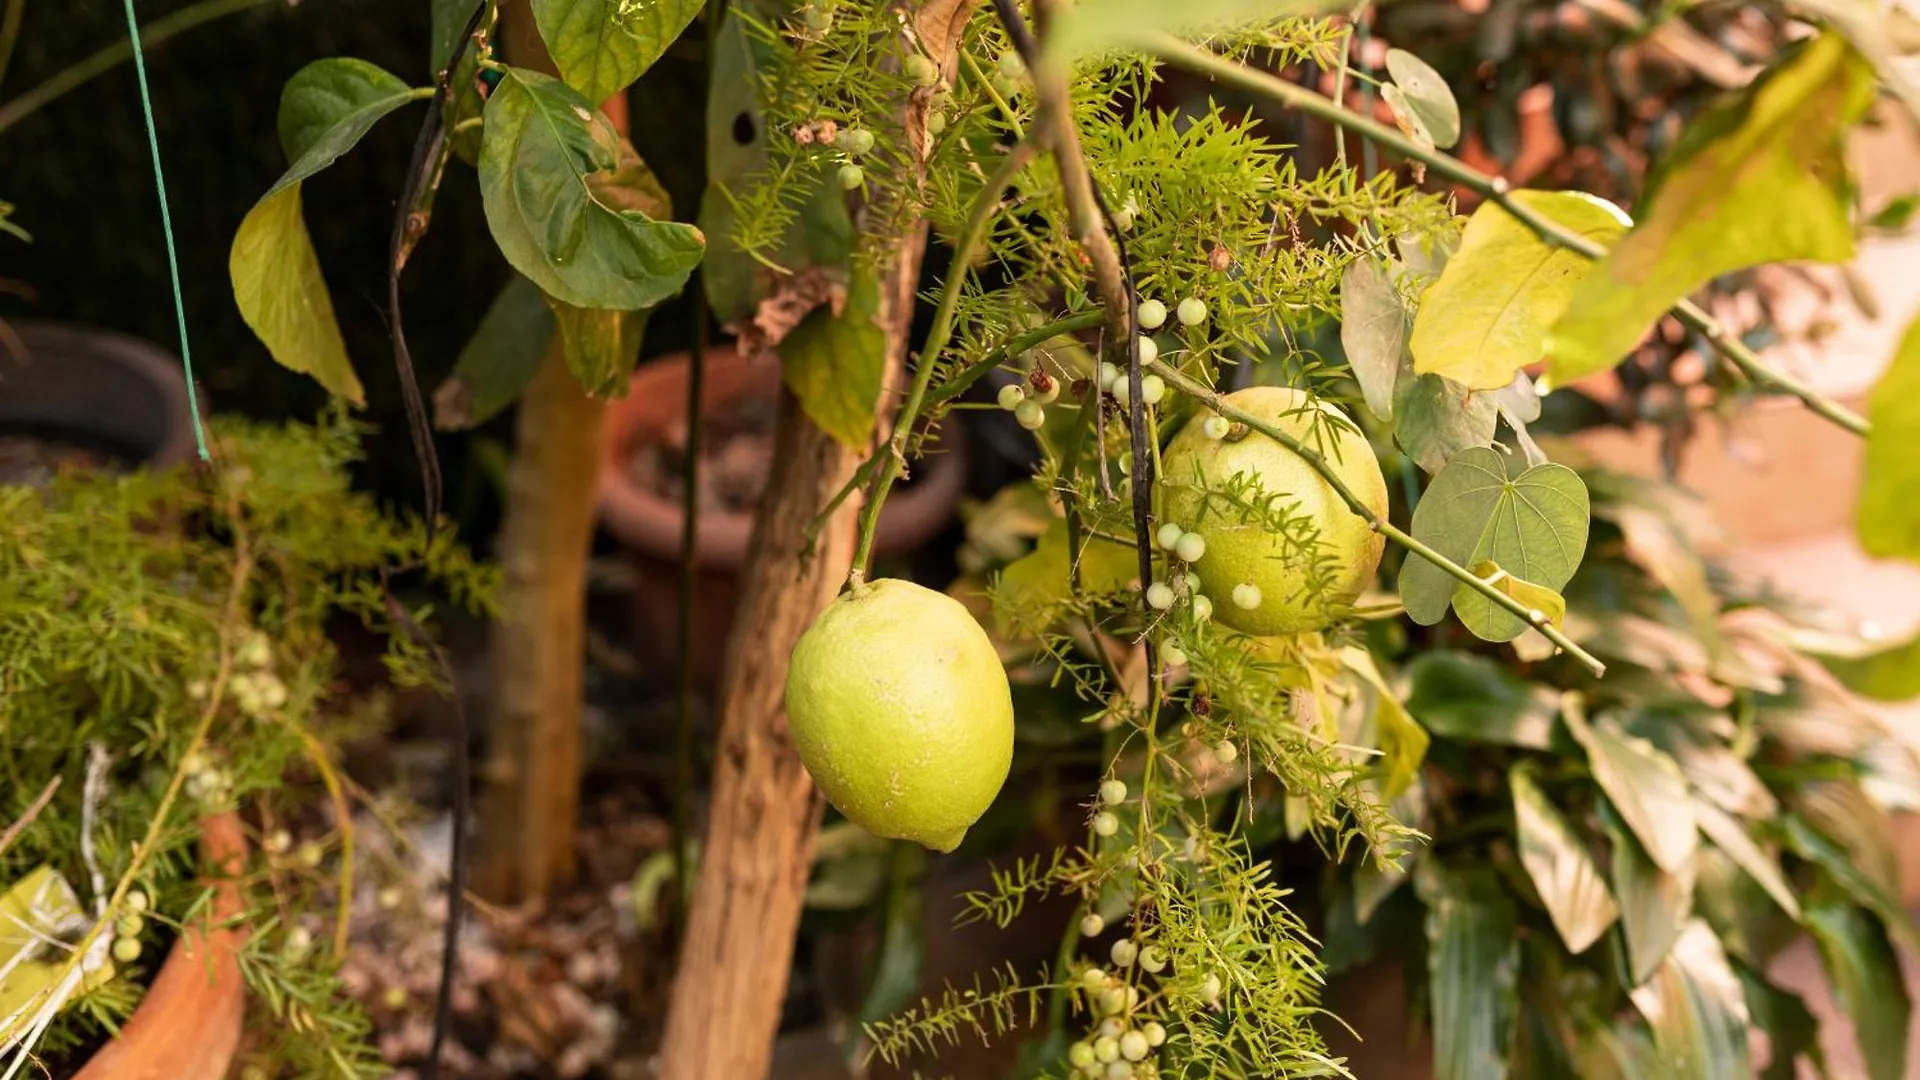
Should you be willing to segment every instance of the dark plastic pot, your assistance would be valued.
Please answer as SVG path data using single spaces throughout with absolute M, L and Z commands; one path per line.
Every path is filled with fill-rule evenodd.
M 119 333 L 54 323 L 24 321 L 7 324 L 25 354 L 17 356 L 0 344 L 0 435 L 25 435 L 68 444 L 109 458 L 124 467 L 177 465 L 190 459 L 193 443 L 187 388 L 179 359 L 145 341 Z
M 644 656 L 667 663 L 678 661 L 677 617 L 681 560 L 682 509 L 680 503 L 635 481 L 631 465 L 635 453 L 647 442 L 662 443 L 684 423 L 690 357 L 675 353 L 644 364 L 632 377 L 628 394 L 609 408 L 598 487 L 599 514 L 604 525 L 632 554 L 636 567 L 637 616 Z M 737 574 L 746 561 L 753 522 L 753 512 L 706 510 L 698 518 L 695 548 L 698 594 L 692 638 L 695 678 L 709 687 L 717 680 L 737 601 Z M 895 487 L 884 507 L 874 542 L 879 557 L 911 552 L 935 538 L 952 520 L 967 477 L 963 441 L 957 439 L 916 464 L 914 482 Z M 777 365 L 747 361 L 726 345 L 708 350 L 701 407 L 710 417 L 741 396 L 759 397 L 771 408 L 779 392 L 781 376 Z

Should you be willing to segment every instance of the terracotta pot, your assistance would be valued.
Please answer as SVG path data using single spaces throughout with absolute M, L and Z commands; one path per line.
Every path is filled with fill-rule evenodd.
M 230 813 L 210 818 L 203 824 L 202 851 L 219 880 L 208 916 L 183 931 L 137 1009 L 118 1034 L 79 1071 L 73 1080 L 218 1080 L 225 1076 L 237 1052 L 244 1015 L 244 981 L 236 958 L 246 932 L 236 928 L 214 929 L 244 911 L 236 879 L 243 869 L 247 843 L 237 817 Z
M 633 375 L 627 395 L 609 408 L 597 491 L 601 521 L 631 552 L 636 564 L 638 629 L 648 657 L 672 664 L 678 657 L 677 621 L 683 517 L 680 502 L 637 484 L 630 464 L 640 446 L 676 438 L 684 422 L 690 357 L 676 353 L 644 364 Z M 737 573 L 746 561 L 753 522 L 752 511 L 718 511 L 708 508 L 699 515 L 695 548 L 698 596 L 692 640 L 695 678 L 709 687 L 717 680 L 737 600 Z M 966 471 L 962 441 L 955 438 L 917 464 L 915 483 L 895 486 L 882 512 L 875 543 L 876 554 L 883 557 L 913 550 L 934 538 L 950 522 L 965 483 Z M 708 417 L 742 396 L 758 397 L 771 406 L 782 384 L 777 365 L 746 360 L 728 346 L 716 346 L 706 354 L 701 407 Z

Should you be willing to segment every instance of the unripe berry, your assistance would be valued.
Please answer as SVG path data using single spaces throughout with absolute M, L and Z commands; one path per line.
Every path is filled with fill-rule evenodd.
M 1217 973 L 1209 973 L 1203 982 L 1202 989 L 1202 996 L 1210 1004 L 1218 1002 L 1223 989 L 1221 979 Z
M 1018 407 L 1027 397 L 1025 389 L 1020 384 L 1008 384 L 1000 389 L 997 396 L 997 400 L 1000 408 L 1011 411 Z
M 1157 405 L 1164 397 L 1166 388 L 1163 380 L 1157 375 L 1149 373 L 1143 375 L 1141 387 L 1142 402 L 1150 406 Z
M 1092 1045 L 1085 1041 L 1072 1043 L 1069 1049 L 1068 1055 L 1070 1063 L 1077 1068 L 1084 1068 L 1097 1062 Z
M 836 173 L 837 180 L 842 189 L 850 191 L 861 187 L 864 182 L 864 170 L 858 165 L 849 163 L 840 166 Z
M 1176 598 L 1173 589 L 1164 582 L 1153 582 L 1146 591 L 1146 600 L 1150 608 L 1159 611 L 1165 611 L 1172 607 Z
M 1182 300 L 1177 307 L 1177 317 L 1182 324 L 1188 326 L 1195 326 L 1205 321 L 1208 316 L 1208 309 L 1205 302 L 1195 297 L 1189 297 Z
M 1159 351 L 1157 343 L 1150 337 L 1141 334 L 1137 339 L 1140 361 L 1143 365 L 1158 359 Z
M 1204 555 L 1206 548 L 1205 538 L 1196 532 L 1188 532 L 1180 536 L 1174 548 L 1175 555 L 1184 562 L 1191 563 L 1199 561 Z
M 1109 806 L 1118 805 L 1126 799 L 1128 792 L 1127 784 L 1118 779 L 1108 779 L 1100 785 L 1099 795 L 1101 802 Z
M 1259 608 L 1263 599 L 1261 591 L 1258 586 L 1250 582 L 1243 582 L 1234 586 L 1232 593 L 1232 600 L 1236 607 L 1250 611 Z
M 133 912 L 120 917 L 115 924 L 115 931 L 118 936 L 133 938 L 138 938 L 144 930 L 144 917 Z
M 275 855 L 283 854 L 290 849 L 292 842 L 290 834 L 284 829 L 276 829 L 265 837 L 263 841 L 263 848 L 268 854 Z
M 861 128 L 849 128 L 839 134 L 837 143 L 841 149 L 853 156 L 860 156 L 870 152 L 875 144 L 875 136 L 871 131 Z
M 1094 815 L 1092 822 L 1092 830 L 1099 837 L 1112 837 L 1119 831 L 1119 820 L 1113 813 L 1103 811 Z
M 1123 409 L 1129 408 L 1131 396 L 1131 387 L 1129 377 L 1123 372 L 1113 382 L 1110 392 L 1117 405 Z
M 1150 330 L 1159 328 L 1164 324 L 1168 313 L 1164 303 L 1155 299 L 1148 299 L 1140 303 L 1137 310 L 1137 319 L 1140 327 Z
M 1157 1048 L 1165 1043 L 1167 1033 L 1163 1025 L 1157 1022 L 1150 1021 L 1142 1026 L 1141 1030 L 1149 1046 Z
M 1210 619 L 1213 613 L 1213 604 L 1209 598 L 1200 594 L 1194 594 L 1192 602 L 1194 615 L 1197 620 L 1204 621 Z
M 295 854 L 296 861 L 310 870 L 319 867 L 324 857 L 324 851 L 318 843 L 309 841 L 301 844 Z
M 1099 386 L 1102 391 L 1111 391 L 1117 381 L 1121 380 L 1122 376 L 1118 367 L 1109 362 L 1102 361 L 1099 366 Z
M 409 996 L 405 988 L 400 985 L 390 986 L 384 991 L 382 1001 L 387 1009 L 397 1011 L 405 1008 L 409 1000 Z
M 1037 368 L 1028 374 L 1027 382 L 1029 394 L 1043 405 L 1051 404 L 1058 399 L 1060 391 L 1060 381 L 1044 371 Z
M 1160 656 L 1167 666 L 1179 666 L 1187 663 L 1188 657 L 1176 643 L 1168 642 L 1161 646 Z
M 1045 424 L 1045 415 L 1044 408 L 1036 401 L 1029 399 L 1019 402 L 1013 412 L 1017 423 L 1026 430 L 1033 431 L 1040 429 Z
M 1096 1031 L 1096 1035 L 1118 1039 L 1127 1029 L 1125 1022 L 1117 1016 L 1111 1016 L 1101 1021 Z
M 1224 765 L 1231 765 L 1238 758 L 1238 749 L 1231 741 L 1223 740 L 1213 747 L 1213 756 L 1217 763 Z
M 1000 54 L 996 64 L 999 74 L 1008 79 L 1017 79 L 1025 75 L 1025 66 L 1019 55 L 1014 50 Z
M 937 137 L 943 133 L 948 123 L 945 113 L 940 111 L 931 111 L 926 118 L 926 129 L 929 135 Z
M 1114 1062 L 1120 1057 L 1120 1050 L 1118 1040 L 1109 1036 L 1102 1036 L 1095 1040 L 1093 1047 L 1096 1059 L 1101 1062 Z
M 313 941 L 311 932 L 304 927 L 297 926 L 288 931 L 284 944 L 284 952 L 291 959 L 298 959 L 304 956 L 312 947 Z
M 1138 946 L 1128 939 L 1121 939 L 1113 943 L 1110 949 L 1110 958 L 1117 967 L 1123 968 L 1131 966 L 1138 957 Z
M 1081 979 L 1082 987 L 1090 993 L 1104 989 L 1108 985 L 1109 979 L 1107 973 L 1095 965 L 1084 970 Z
M 1219 440 L 1223 439 L 1230 433 L 1231 423 L 1226 417 L 1214 415 L 1207 418 L 1203 423 L 1203 433 L 1210 439 Z
M 1121 1056 L 1128 1061 L 1135 1062 L 1143 1060 L 1148 1054 L 1150 1047 L 1144 1034 L 1139 1031 L 1128 1031 L 1119 1039 Z
M 1163 550 L 1174 550 L 1183 536 L 1188 534 L 1178 523 L 1168 522 L 1161 525 L 1156 534 L 1156 541 Z
M 1158 974 L 1166 968 L 1167 960 L 1165 952 L 1157 946 L 1148 946 L 1141 951 L 1139 961 L 1142 968 L 1151 974 Z
M 1103 1075 L 1105 1080 L 1133 1080 L 1133 1071 L 1130 1063 L 1120 1060 L 1107 1065 Z
M 114 959 L 123 964 L 129 964 L 137 960 L 142 952 L 142 946 L 139 941 L 131 937 L 122 937 L 115 940 L 111 949 Z
M 137 913 L 144 913 L 149 909 L 150 901 L 148 894 L 139 889 L 133 889 L 127 893 L 124 902 L 128 909 Z
M 1097 913 L 1090 912 L 1080 920 L 1080 931 L 1083 937 L 1091 938 L 1096 937 L 1103 933 L 1106 925 L 1103 917 Z
M 938 69 L 931 59 L 915 53 L 905 61 L 903 70 L 912 81 L 923 87 L 931 87 L 940 81 L 940 75 Z

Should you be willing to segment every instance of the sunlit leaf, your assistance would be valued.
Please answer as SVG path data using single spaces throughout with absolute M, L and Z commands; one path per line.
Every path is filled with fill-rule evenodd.
M 1846 132 L 1872 101 L 1873 69 L 1837 34 L 1828 32 L 1795 51 L 1733 101 L 1692 122 L 1644 200 L 1637 224 L 1577 286 L 1563 316 L 1552 327 L 1548 349 L 1552 381 L 1558 386 L 1617 364 L 1672 305 L 1718 275 L 1759 264 L 1791 260 L 1844 263 L 1855 251 L 1845 159 Z
M 1679 938 L 1692 913 L 1697 861 L 1690 858 L 1678 871 L 1670 872 L 1657 867 L 1616 813 L 1606 813 L 1605 823 L 1611 844 L 1610 873 L 1621 914 L 1621 924 L 1627 947 L 1628 968 L 1634 986 L 1646 982 Z
M 1867 439 L 1864 472 L 1857 508 L 1856 526 L 1862 547 L 1872 556 L 1920 561 L 1920 455 L 1914 452 L 1913 433 L 1920 430 L 1920 318 L 1906 329 L 1891 364 L 1868 395 L 1868 418 L 1873 428 Z
M 1464 450 L 1433 480 L 1411 518 L 1414 536 L 1457 564 L 1470 566 L 1489 561 L 1532 584 L 1557 592 L 1567 584 L 1584 555 L 1590 522 L 1587 489 L 1575 471 L 1552 463 L 1532 467 L 1487 448 Z M 1439 622 L 1450 604 L 1470 630 L 1486 640 L 1508 641 L 1526 629 L 1527 623 L 1493 604 L 1422 557 L 1410 554 L 1400 571 L 1399 590 L 1410 618 L 1424 626 Z
M 1581 954 L 1605 933 L 1621 912 L 1584 843 L 1535 783 L 1531 764 L 1520 764 L 1509 770 L 1508 782 L 1513 804 L 1519 857 L 1568 952 Z
M 1824 900 L 1807 905 L 1805 922 L 1818 947 L 1835 998 L 1843 1014 L 1851 1020 L 1857 1044 L 1871 1080 L 1901 1080 L 1906 1074 L 1907 1044 L 1913 1008 L 1900 967 L 1898 955 L 1881 919 L 1866 909 L 1835 900 Z
M 1458 141 L 1461 133 L 1460 110 L 1452 92 L 1443 76 L 1418 56 L 1401 49 L 1388 49 L 1384 62 L 1401 101 L 1394 106 L 1397 112 L 1404 107 L 1417 122 L 1431 144 L 1441 149 L 1450 148 Z
M 1763 889 L 1796 922 L 1803 918 L 1799 902 L 1776 858 L 1761 849 L 1742 823 L 1718 807 L 1706 802 L 1696 802 L 1694 810 L 1698 827 L 1708 840 Z
M 1563 627 L 1566 613 L 1566 601 L 1555 591 L 1517 577 L 1504 569 L 1496 562 L 1488 560 L 1474 564 L 1469 570 L 1476 577 L 1504 595 L 1544 618 L 1547 624 L 1557 628 Z M 1468 622 L 1469 630 L 1475 628 Z
M 699 230 L 686 224 L 654 220 L 642 211 L 610 202 L 595 175 L 612 173 L 620 163 L 621 140 L 593 105 L 559 80 L 532 71 L 510 68 L 488 101 L 479 174 L 485 212 L 495 240 L 510 264 L 555 298 L 578 307 L 635 310 L 650 306 L 680 290 L 700 258 L 705 242 Z
M 1673 759 L 1644 739 L 1625 733 L 1611 717 L 1601 716 L 1590 724 L 1574 710 L 1567 710 L 1563 715 L 1570 731 L 1585 750 L 1594 779 L 1657 866 L 1670 872 L 1680 872 L 1691 859 L 1698 844 L 1693 802 L 1685 780 Z
M 1342 347 L 1369 410 L 1382 420 L 1392 420 L 1394 388 L 1401 374 L 1408 332 L 1408 314 L 1391 277 L 1392 267 L 1372 258 L 1362 256 L 1353 260 L 1342 275 L 1340 291 Z
M 514 402 L 534 376 L 555 332 L 555 319 L 540 291 L 526 279 L 515 273 L 490 306 L 458 358 L 453 373 L 434 393 L 435 425 L 444 430 L 458 430 L 480 425 Z
M 311 375 L 331 393 L 360 405 L 365 396 L 347 353 L 301 207 L 301 185 L 352 148 L 380 118 L 422 95 L 403 81 L 373 64 L 347 57 L 317 60 L 294 74 L 283 90 L 277 127 L 292 166 L 244 217 L 229 253 L 229 271 L 241 316 L 282 366 Z
M 1650 980 L 1630 993 L 1634 1005 L 1649 1022 L 1664 1070 L 1662 1075 L 1673 1080 L 1751 1080 L 1747 1032 L 1750 1023 L 1744 990 L 1719 941 L 1703 920 L 1690 921 Z
M 1405 668 L 1409 688 L 1405 706 L 1430 733 L 1456 741 L 1547 749 L 1559 703 L 1554 694 L 1542 686 L 1518 680 L 1507 667 L 1486 657 L 1451 651 L 1424 651 Z
M 1436 282 L 1422 296 L 1414 323 L 1410 345 L 1416 371 L 1444 376 L 1473 389 L 1495 390 L 1508 386 L 1520 369 L 1543 359 L 1548 331 L 1566 310 L 1577 284 L 1595 267 L 1593 261 L 1564 247 L 1550 245 L 1496 202 L 1484 202 L 1469 219 L 1461 244 Z M 1603 199 L 1577 192 L 1517 191 L 1512 198 L 1527 209 L 1605 247 L 1622 235 L 1630 223 L 1620 210 Z
M 591 101 L 602 102 L 628 87 L 656 61 L 702 9 L 705 0 L 532 0 L 532 9 L 538 30 L 565 82 Z
M 1497 400 L 1491 395 L 1471 392 L 1466 387 L 1436 375 L 1420 375 L 1403 368 L 1394 389 L 1393 404 L 1395 442 L 1427 473 L 1440 473 L 1452 458 L 1469 448 L 1486 448 L 1492 442 L 1497 426 Z
M 1012 614 L 1053 609 L 1070 595 L 1070 550 L 1065 519 L 1055 518 L 1032 552 L 1010 564 L 1001 575 L 995 588 L 996 608 Z M 1080 572 L 1083 590 L 1092 593 L 1111 592 L 1125 588 L 1138 577 L 1137 558 L 1132 546 L 1094 537 L 1087 537 L 1081 549 Z
M 1362 678 L 1374 690 L 1376 742 L 1382 756 L 1381 793 L 1388 801 L 1396 798 L 1411 786 L 1425 757 L 1430 741 L 1428 733 L 1408 711 L 1386 682 L 1370 652 L 1358 647 L 1348 647 L 1341 650 L 1342 663 Z
M 1284 18 L 1317 15 L 1346 9 L 1342 4 L 1325 0 L 1195 0 L 1174 6 L 1154 0 L 1082 0 L 1058 12 L 1047 38 L 1049 53 L 1064 61 L 1119 48 L 1146 48 L 1160 35 L 1211 36 L 1243 27 L 1270 24 Z
M 887 337 L 880 323 L 880 296 L 878 280 L 870 269 L 856 272 L 849 286 L 844 308 L 837 313 L 827 306 L 814 309 L 779 345 L 784 380 L 815 425 L 849 448 L 864 450 L 873 434 L 886 363 Z
M 1426 910 L 1428 986 L 1435 1080 L 1503 1080 L 1506 1076 L 1506 1039 L 1517 1005 L 1516 983 L 1519 957 L 1515 911 L 1498 879 L 1489 868 L 1450 872 L 1429 856 L 1414 876 Z

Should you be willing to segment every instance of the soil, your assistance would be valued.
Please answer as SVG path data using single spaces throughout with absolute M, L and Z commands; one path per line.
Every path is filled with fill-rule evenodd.
M 698 507 L 703 512 L 751 514 L 764 487 L 771 463 L 776 407 L 775 399 L 744 393 L 728 400 L 709 413 L 702 434 L 698 481 Z M 641 488 L 675 504 L 683 501 L 687 432 L 684 422 L 676 422 L 661 441 L 641 444 L 632 453 L 629 466 L 631 479 Z
M 100 468 L 112 464 L 112 458 L 92 449 L 50 438 L 21 434 L 0 433 L 0 486 L 44 486 L 62 471 Z

